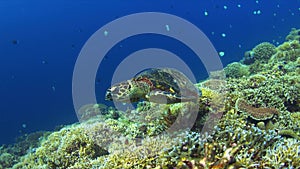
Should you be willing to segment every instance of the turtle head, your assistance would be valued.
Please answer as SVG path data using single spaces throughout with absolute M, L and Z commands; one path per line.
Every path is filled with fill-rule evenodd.
M 132 80 L 128 80 L 120 83 L 115 84 L 108 89 L 107 89 L 105 98 L 106 100 L 115 101 L 126 103 L 136 102 L 146 97 L 145 96 L 149 91 L 149 90 L 146 83 L 142 83 Z

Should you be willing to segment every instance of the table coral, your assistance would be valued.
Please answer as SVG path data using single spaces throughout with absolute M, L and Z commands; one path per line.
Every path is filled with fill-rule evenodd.
M 257 108 L 250 105 L 244 100 L 242 99 L 238 99 L 236 102 L 236 107 L 237 111 L 239 111 L 245 113 L 253 119 L 258 121 L 271 119 L 275 114 L 279 114 L 279 111 L 277 109 L 273 108 L 261 107 Z

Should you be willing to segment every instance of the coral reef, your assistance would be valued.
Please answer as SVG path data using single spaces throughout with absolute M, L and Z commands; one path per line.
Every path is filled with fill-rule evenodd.
M 267 62 L 269 58 L 276 53 L 276 47 L 272 44 L 268 42 L 265 42 L 261 43 L 254 47 L 252 50 L 253 51 L 255 60 L 258 60 L 262 62 Z
M 231 78 L 239 78 L 244 76 L 248 76 L 250 74 L 249 69 L 249 67 L 238 62 L 234 62 L 230 64 L 225 67 L 224 69 L 226 76 L 226 77 Z
M 15 164 L 13 168 L 46 168 L 69 168 L 73 166 L 84 165 L 90 160 L 102 155 L 107 154 L 107 151 L 98 146 L 86 133 L 85 129 L 77 124 L 62 128 L 60 131 L 54 132 L 47 137 L 47 139 L 42 142 L 40 147 L 36 148 L 35 151 L 29 153 L 22 157 L 19 163 Z M 87 168 L 86 166 L 79 168 Z
M 77 115 L 79 120 L 80 118 L 80 121 L 85 121 L 98 115 L 101 115 L 106 114 L 107 110 L 107 106 L 103 104 L 88 104 L 83 106 L 78 110 L 78 114 Z
M 16 143 L 12 145 L 4 145 L 0 147 L 0 169 L 3 168 L 8 168 L 12 166 L 18 162 L 21 158 L 23 156 L 36 150 L 36 148 L 40 146 L 40 142 L 47 136 L 51 133 L 50 132 L 46 132 L 38 131 L 40 132 L 35 132 L 21 136 L 16 139 Z
M 300 41 L 300 29 L 292 28 L 290 32 L 286 37 L 286 40 L 289 41 L 297 40 Z
M 281 111 L 288 110 L 293 112 L 299 110 L 300 84 L 300 80 L 299 75 L 280 74 L 268 72 L 261 72 L 261 74 L 254 75 L 249 78 L 229 79 L 227 87 L 229 91 L 229 96 L 232 98 L 234 105 L 237 98 L 243 98 L 249 102 L 249 103 L 255 107 L 273 107 Z
M 268 147 L 266 150 L 266 154 L 263 158 L 264 168 L 298 168 L 300 165 L 300 144 L 299 140 L 291 139 L 279 139 L 272 147 Z
M 296 61 L 300 54 L 300 44 L 298 40 L 293 40 L 291 41 L 285 42 L 276 48 L 277 49 L 277 53 L 272 57 L 272 61 L 275 62 L 285 62 Z
M 258 73 L 264 69 L 265 65 L 273 55 L 277 53 L 276 47 L 272 44 L 268 42 L 265 42 L 261 43 L 256 46 L 250 51 L 245 52 L 244 57 L 241 61 L 243 63 L 247 65 L 249 65 L 249 72 L 252 74 Z
M 300 66 L 298 30 L 294 29 L 287 37 L 287 41 L 277 47 L 267 42 L 262 43 L 246 53 L 243 61 L 231 63 L 223 70 L 210 73 L 210 78 L 195 85 L 203 94 L 197 101 L 171 104 L 160 104 L 142 101 L 137 104 L 136 108 L 128 109 L 124 112 L 101 104 L 94 104 L 84 105 L 79 111 L 80 123 L 62 127 L 56 131 L 35 133 L 21 137 L 14 145 L 0 146 L 0 168 L 13 168 L 17 169 L 36 168 L 65 168 L 74 169 L 97 168 L 101 169 L 114 168 L 150 168 L 163 169 L 167 168 L 186 169 L 220 169 L 247 168 L 251 169 L 276 168 L 299 168 L 300 154 Z M 192 117 L 193 121 L 189 121 L 192 115 L 193 111 L 197 117 Z
M 242 99 L 238 99 L 236 102 L 236 106 L 235 106 L 238 112 L 239 111 L 245 113 L 253 119 L 259 121 L 267 120 L 273 118 L 273 116 L 279 114 L 278 110 L 277 110 L 274 108 L 269 108 L 261 107 L 257 108 L 250 105 L 244 100 Z

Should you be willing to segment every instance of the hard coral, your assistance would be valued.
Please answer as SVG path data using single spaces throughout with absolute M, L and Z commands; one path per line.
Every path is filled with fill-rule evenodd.
M 86 104 L 88 105 L 84 105 L 78 110 L 78 114 L 77 115 L 80 121 L 85 121 L 98 115 L 104 115 L 107 110 L 107 106 L 102 104 Z
M 268 42 L 265 42 L 261 43 L 251 50 L 254 52 L 254 56 L 255 60 L 259 60 L 263 62 L 269 61 L 268 60 L 270 57 L 276 53 L 276 47 L 272 44 Z
M 271 58 L 272 62 L 284 61 L 287 62 L 292 61 L 296 61 L 297 59 L 300 55 L 300 45 L 299 41 L 295 40 L 291 41 L 285 42 L 284 43 L 277 47 L 277 53 Z
M 262 107 L 256 108 L 248 104 L 245 100 L 241 99 L 238 99 L 236 102 L 236 107 L 237 111 L 239 111 L 245 113 L 253 119 L 256 120 L 260 121 L 265 120 L 271 119 L 275 114 L 279 114 L 278 110 L 274 108 L 270 108 Z
M 289 35 L 286 36 L 286 40 L 289 41 L 296 40 L 300 41 L 300 29 L 292 28 L 289 34 Z
M 239 78 L 244 76 L 248 76 L 250 74 L 249 69 L 249 67 L 238 62 L 234 62 L 230 64 L 225 67 L 224 69 L 226 76 L 226 77 L 235 78 Z
M 197 84 L 197 85 L 199 88 L 204 87 L 202 88 L 207 88 L 216 92 L 222 93 L 226 91 L 227 90 L 226 87 L 226 83 L 228 83 L 224 80 L 216 79 L 209 79 L 205 81 L 200 83 L 201 84 Z
M 285 140 L 280 140 L 275 143 L 272 147 L 270 147 L 266 150 L 266 154 L 263 158 L 263 164 L 264 168 L 299 168 L 300 164 L 300 155 L 299 157 L 300 151 L 300 143 L 298 140 L 294 139 L 283 139 Z
M 41 143 L 41 146 L 36 149 L 36 151 L 29 153 L 20 160 L 21 161 L 12 167 L 16 169 L 23 168 L 21 169 L 32 168 L 58 168 L 56 169 L 70 168 L 81 163 L 84 164 L 84 163 L 88 164 L 90 160 L 102 155 L 107 154 L 107 151 L 104 150 L 96 144 L 94 142 L 86 133 L 85 129 L 78 125 L 71 125 L 73 126 L 66 127 L 60 130 L 49 135 L 45 141 Z M 82 166 L 78 168 L 83 168 Z

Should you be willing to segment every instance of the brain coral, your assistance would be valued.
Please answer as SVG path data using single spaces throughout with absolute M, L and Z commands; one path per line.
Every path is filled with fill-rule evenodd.
M 276 47 L 272 44 L 268 42 L 264 42 L 259 44 L 254 48 L 251 50 L 254 52 L 254 56 L 255 60 L 259 60 L 265 62 L 273 55 L 276 53 Z

